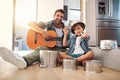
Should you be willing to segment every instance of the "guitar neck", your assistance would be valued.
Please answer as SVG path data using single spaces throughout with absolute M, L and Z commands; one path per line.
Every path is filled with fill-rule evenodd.
M 60 37 L 51 37 L 50 41 L 61 41 L 63 39 Z

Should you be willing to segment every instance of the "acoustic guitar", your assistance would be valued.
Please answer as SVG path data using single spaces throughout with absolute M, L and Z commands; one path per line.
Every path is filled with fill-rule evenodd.
M 48 34 L 50 34 L 51 38 L 49 41 L 44 39 L 44 38 L 41 33 L 38 33 L 30 29 L 28 32 L 27 39 L 27 43 L 29 47 L 29 48 L 34 49 L 35 49 L 40 46 L 46 46 L 51 48 L 56 46 L 57 41 L 60 40 L 62 39 L 60 38 L 55 36 L 57 36 L 57 35 L 55 31 L 51 30 L 48 31 L 47 30 Z

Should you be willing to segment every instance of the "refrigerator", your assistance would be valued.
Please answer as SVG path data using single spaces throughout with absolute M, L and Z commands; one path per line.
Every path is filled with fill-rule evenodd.
M 97 23 L 97 43 L 98 47 L 100 45 L 100 41 L 103 40 L 116 40 L 119 47 L 120 47 L 120 0 L 96 0 L 97 15 L 96 13 L 97 17 L 96 21 Z

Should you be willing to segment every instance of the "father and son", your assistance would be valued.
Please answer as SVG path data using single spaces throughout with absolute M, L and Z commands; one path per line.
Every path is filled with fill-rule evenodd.
M 76 22 L 78 23 L 73 24 L 71 28 L 67 27 L 65 27 L 63 21 L 62 23 L 64 16 L 64 10 L 60 9 L 57 9 L 54 14 L 53 17 L 54 19 L 46 23 L 41 22 L 39 23 L 33 22 L 29 23 L 30 29 L 39 33 L 43 36 L 45 40 L 50 40 L 51 38 L 50 34 L 46 32 L 49 30 L 53 30 L 57 33 L 57 37 L 59 37 L 63 40 L 57 41 L 56 46 L 52 47 L 41 46 L 36 48 L 33 52 L 24 56 L 21 56 L 11 51 L 4 47 L 0 47 L 0 55 L 4 60 L 13 64 L 19 68 L 20 69 L 24 69 L 31 65 L 35 62 L 40 60 L 39 51 L 41 50 L 45 50 L 58 51 L 59 53 L 58 61 L 60 64 L 63 60 L 64 59 L 76 59 L 78 63 L 80 63 L 84 64 L 85 60 L 88 60 L 93 58 L 94 54 L 92 50 L 88 47 L 88 42 L 90 38 L 90 37 L 87 33 L 83 32 L 85 28 L 85 24 L 81 22 Z M 75 34 L 71 36 L 70 33 Z M 68 50 L 65 48 L 69 48 Z M 47 31 L 45 30 L 46 28 L 47 30 Z

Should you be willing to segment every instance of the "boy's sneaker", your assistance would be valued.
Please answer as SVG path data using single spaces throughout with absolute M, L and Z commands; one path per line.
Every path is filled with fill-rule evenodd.
M 2 47 L 0 47 L 0 55 L 4 60 L 13 64 L 17 66 L 18 68 L 23 69 L 27 67 L 27 64 L 23 57 L 18 55 L 19 54 L 14 53 L 6 48 Z

